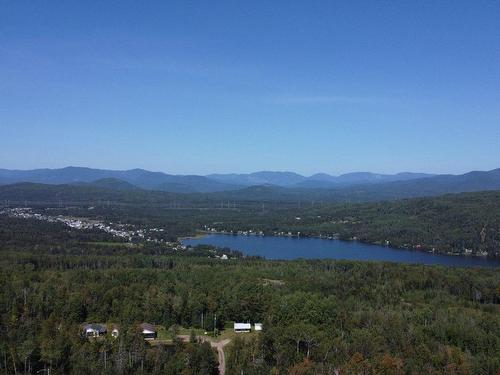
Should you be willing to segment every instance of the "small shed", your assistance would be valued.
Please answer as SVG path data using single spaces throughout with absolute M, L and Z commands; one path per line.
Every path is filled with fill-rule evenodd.
M 237 333 L 251 332 L 251 324 L 249 323 L 239 323 L 235 322 L 234 325 L 234 331 Z
M 261 323 L 255 323 L 254 326 L 254 330 L 259 332 L 260 331 L 264 330 L 263 329 L 263 324 Z
M 90 323 L 89 324 L 85 324 L 83 328 L 83 332 L 86 337 L 97 337 L 105 335 L 107 333 L 107 329 L 105 325 L 104 324 Z
M 142 334 L 145 340 L 153 340 L 157 338 L 157 331 L 154 325 L 153 325 L 149 323 L 143 323 L 139 325 Z

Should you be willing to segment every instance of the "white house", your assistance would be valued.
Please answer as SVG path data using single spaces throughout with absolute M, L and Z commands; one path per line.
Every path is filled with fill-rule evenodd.
M 263 327 L 263 324 L 261 323 L 255 323 L 254 326 L 254 330 L 257 331 L 262 331 Z
M 251 324 L 249 323 L 236 323 L 235 321 L 234 326 L 234 331 L 237 333 L 250 332 L 251 330 Z

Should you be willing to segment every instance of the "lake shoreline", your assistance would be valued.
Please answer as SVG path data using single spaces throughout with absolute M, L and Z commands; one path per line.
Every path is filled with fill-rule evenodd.
M 199 231 L 201 232 L 193 235 L 179 237 L 176 239 L 180 242 L 184 241 L 185 240 L 196 239 L 200 239 L 205 237 L 210 234 L 212 233 L 204 231 L 203 231 Z M 223 233 L 218 233 L 221 234 Z
M 490 258 L 478 256 L 456 255 L 428 251 L 410 248 L 398 248 L 387 245 L 373 244 L 355 240 L 331 239 L 327 241 L 319 241 L 327 238 L 316 236 L 280 236 L 260 233 L 242 234 L 223 232 L 208 231 L 197 237 L 185 240 L 182 244 L 194 246 L 202 244 L 228 248 L 237 250 L 248 256 L 258 256 L 271 260 L 291 260 L 300 258 L 309 259 L 339 259 L 369 261 L 384 261 L 404 263 L 414 263 L 431 265 L 436 264 L 461 267 L 500 267 L 500 260 L 496 258 Z M 299 241 L 287 241 L 294 239 L 300 239 L 307 242 Z
M 373 242 L 363 241 L 356 238 L 352 239 L 344 239 L 336 236 L 320 235 L 290 235 L 286 234 L 284 235 L 264 233 L 263 232 L 259 233 L 255 232 L 249 233 L 242 231 L 237 232 L 219 231 L 206 231 L 200 230 L 201 234 L 190 237 L 182 237 L 182 240 L 193 238 L 193 239 L 202 238 L 206 236 L 214 234 L 219 235 L 233 236 L 250 237 L 266 237 L 279 238 L 302 239 L 318 239 L 332 241 L 339 241 L 349 243 L 356 242 L 361 244 L 385 247 L 390 249 L 407 251 L 418 252 L 433 255 L 439 255 L 466 258 L 475 258 L 489 260 L 500 260 L 499 258 L 486 255 L 476 254 L 469 254 L 445 252 L 441 252 L 424 248 L 394 246 L 390 244 L 382 244 L 383 241 L 377 242 Z

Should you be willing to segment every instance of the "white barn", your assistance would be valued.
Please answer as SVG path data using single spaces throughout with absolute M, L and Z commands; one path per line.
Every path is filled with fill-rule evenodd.
M 235 321 L 234 326 L 234 331 L 238 333 L 249 332 L 251 331 L 251 324 L 249 323 L 236 323 Z

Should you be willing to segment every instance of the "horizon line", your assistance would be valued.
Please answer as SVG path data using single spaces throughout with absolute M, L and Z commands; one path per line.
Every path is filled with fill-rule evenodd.
M 227 172 L 223 173 L 219 172 L 203 174 L 191 173 L 184 174 L 182 173 L 171 173 L 159 170 L 152 170 L 138 167 L 125 169 L 103 168 L 84 166 L 68 165 L 63 167 L 43 167 L 26 169 L 10 168 L 0 168 L 0 170 L 9 171 L 28 172 L 38 170 L 48 170 L 52 171 L 72 168 L 119 172 L 127 172 L 137 170 L 153 173 L 160 173 L 168 175 L 181 176 L 196 176 L 209 177 L 215 175 L 249 175 L 259 173 L 291 173 L 302 177 L 309 178 L 319 174 L 324 174 L 333 177 L 338 177 L 351 174 L 359 174 L 364 173 L 376 175 L 391 176 L 403 174 L 423 174 L 431 176 L 442 175 L 460 175 L 473 172 L 489 172 L 500 168 L 486 169 L 475 169 L 460 173 L 441 173 L 419 172 L 415 172 L 406 170 L 392 173 L 382 173 L 363 170 L 357 170 L 349 172 L 334 174 L 320 171 L 310 174 L 304 174 L 290 170 L 258 170 L 251 172 Z

